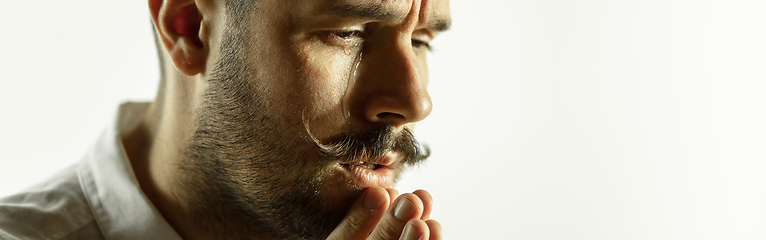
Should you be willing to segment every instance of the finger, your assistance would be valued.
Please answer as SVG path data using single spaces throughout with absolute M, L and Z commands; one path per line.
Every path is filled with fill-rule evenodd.
M 430 232 L 429 231 L 429 227 L 425 221 L 416 218 L 409 221 L 406 225 L 402 234 L 399 239 L 402 240 L 410 240 L 429 239 Z
M 435 220 L 428 220 L 424 222 L 428 225 L 430 236 L 429 240 L 439 240 L 443 239 L 442 228 L 439 222 Z
M 409 220 L 414 219 L 419 219 L 422 213 L 423 204 L 419 197 L 409 192 L 398 197 L 391 205 L 383 216 L 381 220 L 372 232 L 368 239 L 381 240 L 395 239 L 401 236 L 404 227 Z
M 366 190 L 354 203 L 344 218 L 330 235 L 327 239 L 335 240 L 356 239 L 362 239 L 366 238 L 378 223 L 388 207 L 390 202 L 390 198 L 387 191 L 380 187 L 371 187 Z
M 423 211 L 422 215 L 420 219 L 424 220 L 428 220 L 429 219 L 433 204 L 433 199 L 429 192 L 425 190 L 419 189 L 421 190 L 416 190 L 413 194 L 417 195 L 421 200 L 423 203 Z
M 387 191 L 390 197 L 390 202 L 394 202 L 395 200 L 399 195 L 398 191 L 396 189 L 390 188 L 386 188 Z

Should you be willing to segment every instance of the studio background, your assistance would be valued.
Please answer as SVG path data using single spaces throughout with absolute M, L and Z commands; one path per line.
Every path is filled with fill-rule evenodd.
M 433 43 L 435 50 L 429 57 L 433 113 L 417 126 L 416 134 L 434 150 L 430 162 L 407 173 L 397 188 L 403 192 L 421 188 L 429 190 L 435 198 L 434 219 L 441 221 L 448 239 L 766 239 L 766 67 L 766 2 L 753 0 L 524 0 L 480 1 L 452 0 L 453 28 Z M 76 162 L 114 116 L 119 103 L 130 100 L 145 101 L 153 99 L 157 86 L 158 68 L 146 1 L 124 0 L 71 0 L 7 1 L 0 10 L 0 71 L 3 80 L 0 89 L 0 196 L 17 192 Z

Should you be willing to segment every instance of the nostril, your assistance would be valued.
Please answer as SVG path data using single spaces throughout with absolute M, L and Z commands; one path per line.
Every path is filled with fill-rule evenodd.
M 378 113 L 376 116 L 377 120 L 383 122 L 387 122 L 391 124 L 398 122 L 402 122 L 402 121 L 406 120 L 404 116 L 400 114 L 396 113 L 388 112 L 381 112 L 383 113 Z

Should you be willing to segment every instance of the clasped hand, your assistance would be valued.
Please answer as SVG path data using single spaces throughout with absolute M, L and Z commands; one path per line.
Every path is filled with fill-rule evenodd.
M 442 232 L 441 225 L 435 220 L 429 219 L 433 201 L 431 196 L 426 190 L 418 190 L 412 193 L 403 194 L 397 198 L 398 192 L 392 188 L 372 187 L 365 190 L 361 196 L 354 203 L 345 217 L 330 235 L 327 240 L 348 240 L 352 239 L 389 240 L 395 239 L 408 240 L 438 240 L 442 239 Z

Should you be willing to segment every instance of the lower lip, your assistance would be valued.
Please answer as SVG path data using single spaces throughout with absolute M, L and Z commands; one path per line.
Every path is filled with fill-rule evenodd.
M 388 188 L 392 187 L 393 183 L 393 178 L 394 172 L 392 166 L 380 166 L 374 170 L 366 168 L 362 166 L 350 164 L 338 164 L 337 167 L 349 178 L 361 188 L 364 189 L 375 186 L 379 186 L 381 187 Z

